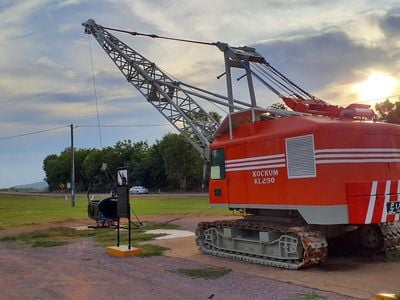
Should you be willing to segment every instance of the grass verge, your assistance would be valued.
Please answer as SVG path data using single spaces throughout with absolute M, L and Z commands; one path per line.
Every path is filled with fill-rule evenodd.
M 88 219 L 87 214 L 87 199 L 83 196 L 78 196 L 76 200 L 76 207 L 71 207 L 70 197 L 66 201 L 64 197 L 36 196 L 4 195 L 0 195 L 0 230 L 10 228 L 10 227 L 59 222 Z M 144 197 L 136 196 L 130 200 L 131 206 L 137 215 L 186 215 L 195 213 L 201 211 L 200 215 L 230 215 L 229 210 L 220 208 L 206 209 L 210 207 L 207 197 L 172 198 L 150 197 Z M 104 199 L 98 195 L 97 199 Z
M 24 233 L 12 236 L 8 236 L 0 238 L 0 242 L 13 242 L 27 245 L 33 247 L 51 247 L 63 245 L 80 238 L 93 238 L 97 244 L 103 247 L 107 247 L 116 244 L 117 238 L 117 233 L 115 229 L 107 228 L 91 230 L 78 230 L 71 228 L 59 227 L 44 230 L 40 230 L 29 233 Z M 164 251 L 169 249 L 157 245 L 143 244 L 141 243 L 152 240 L 156 237 L 164 235 L 162 234 L 149 234 L 145 233 L 146 230 L 155 229 L 176 229 L 178 226 L 171 224 L 165 225 L 161 225 L 153 223 L 149 223 L 142 229 L 135 229 L 131 231 L 132 243 L 134 246 L 142 248 L 145 251 L 140 255 L 144 257 L 162 255 Z M 120 235 L 120 244 L 128 244 L 128 232 L 125 230 L 121 230 Z
M 91 231 L 78 231 L 74 229 L 70 228 L 61 227 L 57 227 L 46 230 L 40 230 L 28 233 L 23 233 L 13 236 L 8 236 L 0 238 L 0 242 L 14 242 L 18 243 L 25 244 L 32 247 L 50 247 L 62 245 L 69 243 L 69 242 L 78 238 L 94 236 L 96 234 Z
M 185 269 L 177 269 L 176 271 L 172 271 L 180 275 L 185 276 L 192 278 L 214 279 L 216 279 L 224 276 L 230 273 L 233 270 L 226 268 L 213 268 L 209 267 L 211 268 L 205 268 Z
M 385 260 L 389 262 L 400 262 L 400 249 L 396 249 L 394 250 L 388 251 L 385 256 Z
M 324 296 L 319 295 L 314 292 L 313 292 L 306 294 L 302 294 L 300 299 L 305 300 L 327 300 L 328 298 Z

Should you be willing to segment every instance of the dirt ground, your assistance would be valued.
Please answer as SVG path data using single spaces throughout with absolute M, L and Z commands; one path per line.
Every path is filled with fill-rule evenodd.
M 105 249 L 95 245 L 91 239 L 78 240 L 68 245 L 50 248 L 31 248 L 9 243 L 0 243 L 0 280 L 2 287 L 0 294 L 2 299 L 104 299 L 112 297 L 116 299 L 303 299 L 305 295 L 317 294 L 332 299 L 350 299 L 354 298 L 371 299 L 378 292 L 392 292 L 395 287 L 399 288 L 398 274 L 400 270 L 400 264 L 369 261 L 361 258 L 329 258 L 328 262 L 322 266 L 298 271 L 283 270 L 271 267 L 257 265 L 204 255 L 197 250 L 193 237 L 178 238 L 152 242 L 170 248 L 164 256 L 145 258 L 135 257 L 117 258 L 105 253 Z M 177 269 L 208 267 L 207 266 L 226 267 L 232 269 L 231 273 L 217 280 L 193 279 L 176 274 Z M 75 226 L 92 224 L 88 222 L 73 222 L 27 227 L 0 231 L 0 236 L 46 228 L 50 226 Z M 193 217 L 174 220 L 170 222 L 180 225 L 182 229 L 193 231 L 199 221 L 214 220 L 218 217 L 191 216 Z M 147 216 L 140 218 L 147 221 L 165 222 L 177 218 L 169 216 Z

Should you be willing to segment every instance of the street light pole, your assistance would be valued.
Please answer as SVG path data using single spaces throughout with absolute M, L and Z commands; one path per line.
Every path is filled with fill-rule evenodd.
M 73 124 L 70 125 L 71 131 L 71 206 L 74 207 L 75 207 L 76 200 L 75 195 L 75 170 L 74 151 L 74 139 Z

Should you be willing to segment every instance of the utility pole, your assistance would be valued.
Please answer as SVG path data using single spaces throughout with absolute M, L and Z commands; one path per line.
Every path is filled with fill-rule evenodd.
M 70 125 L 71 133 L 71 206 L 74 207 L 75 207 L 76 200 L 75 195 L 75 171 L 74 152 L 74 134 L 73 129 L 74 131 L 73 124 Z

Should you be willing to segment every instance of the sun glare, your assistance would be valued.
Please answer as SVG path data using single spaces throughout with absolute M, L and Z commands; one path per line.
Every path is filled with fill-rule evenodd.
M 388 97 L 392 95 L 397 85 L 397 80 L 395 77 L 387 75 L 381 72 L 372 72 L 366 80 L 354 86 L 353 91 L 358 94 L 361 100 L 367 102 L 373 102 L 377 100 L 383 100 Z

